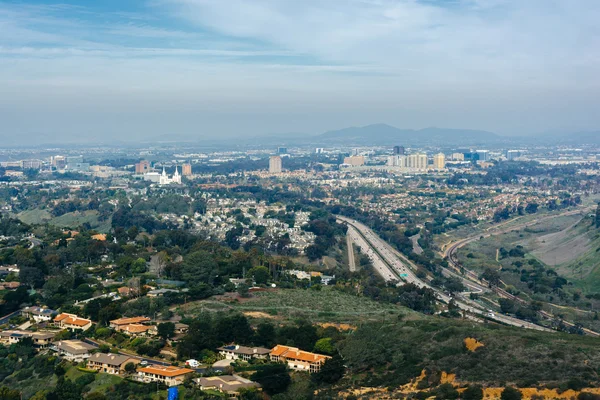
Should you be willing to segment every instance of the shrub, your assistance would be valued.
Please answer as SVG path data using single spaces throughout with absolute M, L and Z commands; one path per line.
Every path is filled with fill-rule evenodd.
M 501 400 L 520 400 L 522 399 L 522 395 L 520 391 L 519 390 L 512 387 L 506 387 L 501 394 Z

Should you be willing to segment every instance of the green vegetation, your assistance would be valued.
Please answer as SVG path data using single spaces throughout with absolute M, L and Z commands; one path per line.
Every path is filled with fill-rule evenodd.
M 320 290 L 290 289 L 273 291 L 259 292 L 253 294 L 253 298 L 243 302 L 226 302 L 211 300 L 203 300 L 186 306 L 185 311 L 187 315 L 194 315 L 201 310 L 217 311 L 221 312 L 226 309 L 248 312 L 260 312 L 268 314 L 274 319 L 286 321 L 293 321 L 299 319 L 306 319 L 312 322 L 331 322 L 355 324 L 370 320 L 380 320 L 397 313 L 416 315 L 405 308 L 372 300 L 371 299 L 342 292 L 329 287 L 324 287 Z
M 597 351 L 598 339 L 557 333 L 544 333 L 504 327 L 481 325 L 466 321 L 448 320 L 430 317 L 417 320 L 364 324 L 340 344 L 341 353 L 354 381 L 363 386 L 383 386 L 392 387 L 406 383 L 420 374 L 423 369 L 455 373 L 459 381 L 499 386 L 509 382 L 524 387 L 540 384 L 567 389 L 569 380 L 582 380 L 584 385 L 597 383 L 596 367 L 600 362 L 600 355 Z M 462 342 L 469 337 L 475 338 L 485 345 L 474 351 L 469 351 Z

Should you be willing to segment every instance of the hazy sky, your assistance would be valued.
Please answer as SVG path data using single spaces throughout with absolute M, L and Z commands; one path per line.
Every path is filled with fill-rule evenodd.
M 600 0 L 114 0 L 0 1 L 0 140 L 48 134 L 48 138 L 132 139 L 165 135 L 193 135 L 201 138 L 291 132 L 318 133 L 329 129 L 383 122 L 405 129 L 431 126 L 485 129 L 510 135 L 564 129 L 585 130 L 600 128 Z

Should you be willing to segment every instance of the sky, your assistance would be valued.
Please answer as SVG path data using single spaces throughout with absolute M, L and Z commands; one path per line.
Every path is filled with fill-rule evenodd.
M 328 130 L 383 122 L 402 128 L 440 127 L 481 129 L 507 135 L 523 135 L 544 132 L 600 130 L 600 0 L 91 0 L 42 0 L 0 1 L 0 140 L 5 142 L 43 139 L 61 141 L 134 141 L 184 137 L 208 139 L 290 133 L 317 134 Z

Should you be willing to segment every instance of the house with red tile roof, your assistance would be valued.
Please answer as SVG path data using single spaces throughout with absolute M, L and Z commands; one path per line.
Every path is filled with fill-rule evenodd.
M 271 351 L 269 355 L 271 361 L 277 361 L 286 362 L 290 369 L 298 371 L 318 372 L 327 359 L 331 358 L 331 357 L 319 354 L 304 351 L 297 348 L 281 345 L 276 345 Z
M 86 331 L 88 329 L 92 326 L 92 321 L 88 319 L 81 318 L 74 314 L 62 313 L 54 318 L 54 323 L 59 327 L 63 329 L 78 330 Z

